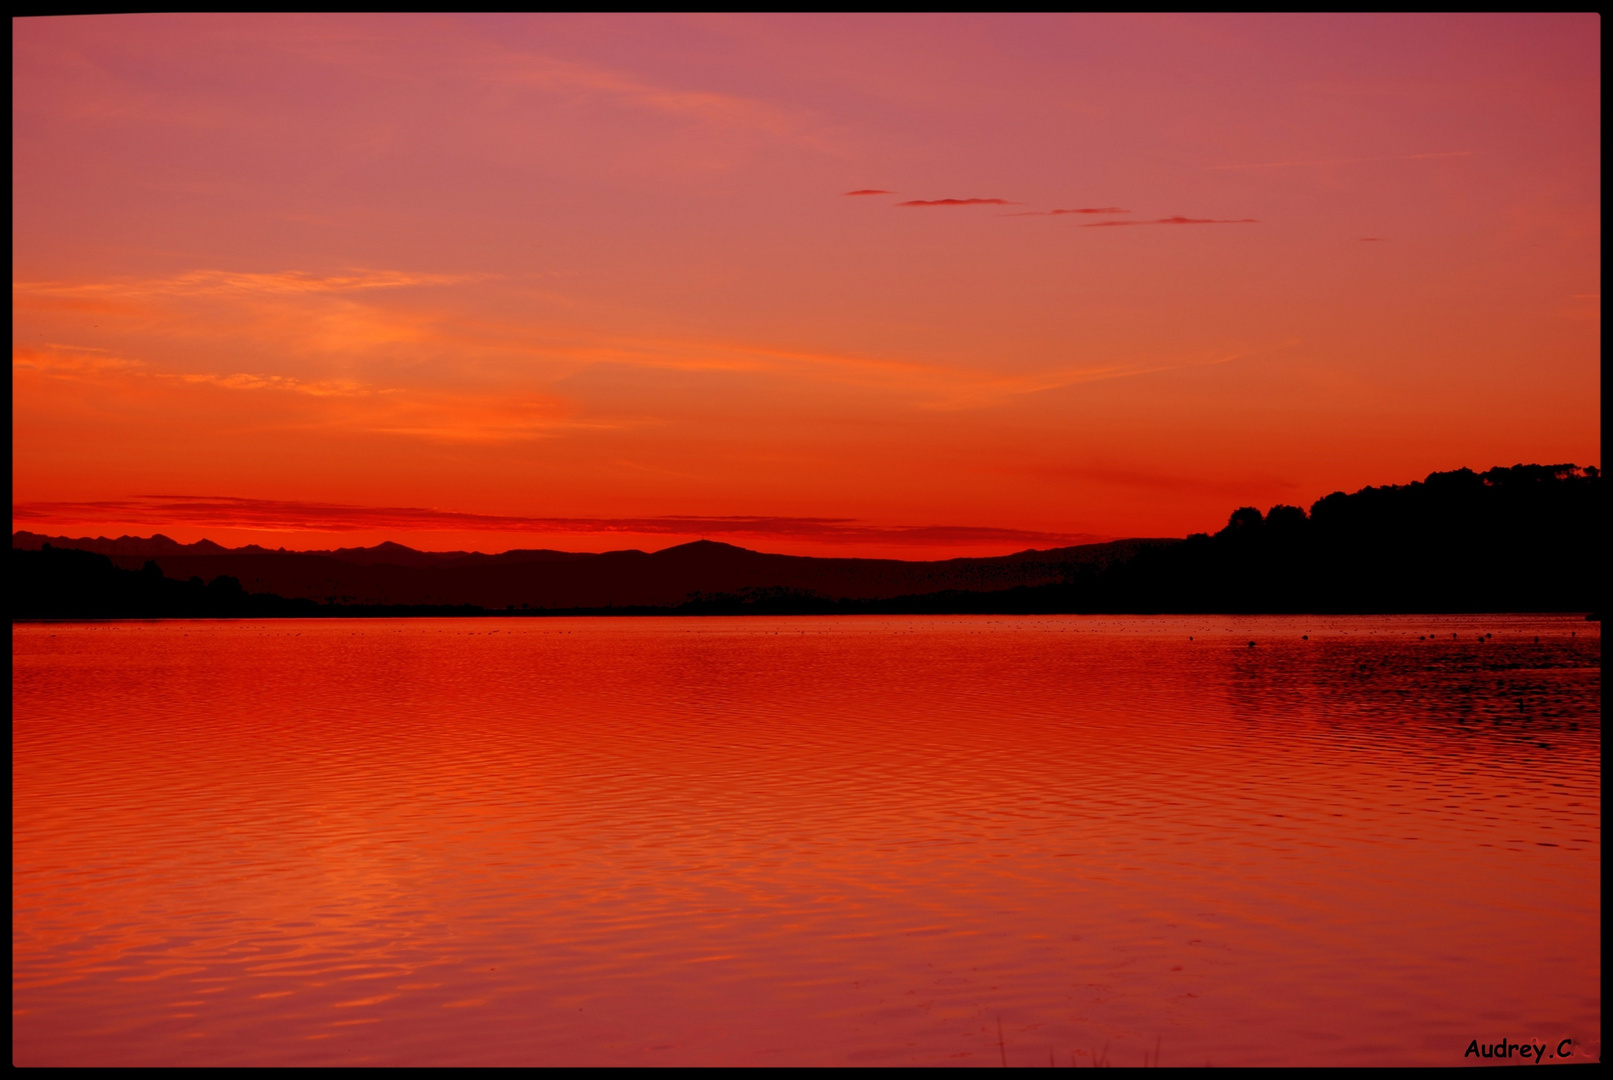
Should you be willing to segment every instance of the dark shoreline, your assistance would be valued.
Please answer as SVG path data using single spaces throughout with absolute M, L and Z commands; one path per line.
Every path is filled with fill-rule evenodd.
M 1605 517 L 1599 469 L 1569 465 L 1517 465 L 1431 474 L 1425 481 L 1330 494 L 1310 507 L 1237 508 L 1222 530 L 1180 539 L 1140 538 L 991 557 L 922 562 L 775 555 L 704 540 L 649 553 L 634 550 L 593 555 L 539 550 L 497 554 L 419 552 L 394 544 L 321 553 L 226 549 L 200 541 L 188 551 L 165 537 L 73 540 L 15 532 L 9 568 L 12 619 L 550 617 L 889 615 L 1366 615 L 1600 612 L 1605 598 Z

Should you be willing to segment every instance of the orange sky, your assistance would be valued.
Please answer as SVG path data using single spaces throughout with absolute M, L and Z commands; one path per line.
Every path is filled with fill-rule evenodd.
M 306 548 L 396 540 L 419 547 L 656 548 L 704 535 L 764 550 L 919 557 L 997 553 L 1097 536 L 1172 535 L 1218 527 L 1236 504 L 1309 503 L 1329 491 L 1516 462 L 1599 464 L 1600 21 L 1594 17 L 273 17 L 121 16 L 14 21 L 13 527 L 46 532 L 151 534 Z

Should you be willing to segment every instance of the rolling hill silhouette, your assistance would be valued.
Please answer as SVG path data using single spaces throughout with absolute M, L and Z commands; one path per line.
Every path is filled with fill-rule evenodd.
M 1521 465 L 1475 473 L 1467 469 L 1431 474 L 1425 481 L 1330 494 L 1310 507 L 1239 508 L 1218 533 L 1180 539 L 1136 539 L 991 557 L 924 562 L 775 555 L 704 540 L 649 553 L 636 550 L 589 554 L 530 549 L 503 553 L 423 552 L 390 542 L 371 547 L 305 552 L 178 543 L 165 536 L 73 539 L 22 532 L 13 534 L 13 618 L 138 614 L 205 614 L 414 613 L 418 611 L 744 613 L 1008 611 L 1039 612 L 1334 612 L 1586 610 L 1600 607 L 1603 534 L 1600 472 L 1571 465 Z
M 495 556 L 455 554 L 440 557 L 395 545 L 317 553 L 273 552 L 247 549 L 195 551 L 162 537 L 90 541 L 16 534 L 13 549 L 72 548 L 108 555 L 114 565 L 131 570 L 151 560 L 170 578 L 234 576 L 247 591 L 326 602 L 397 605 L 473 605 L 486 608 L 552 609 L 677 606 L 695 596 L 734 594 L 747 589 L 783 590 L 832 599 L 872 600 L 945 591 L 986 592 L 1062 581 L 1073 566 L 1100 566 L 1131 557 L 1142 547 L 1171 541 L 1127 541 L 990 558 L 920 562 L 868 559 L 830 559 L 767 554 L 704 539 L 653 553 L 631 550 L 592 555 L 545 551 L 514 551 Z

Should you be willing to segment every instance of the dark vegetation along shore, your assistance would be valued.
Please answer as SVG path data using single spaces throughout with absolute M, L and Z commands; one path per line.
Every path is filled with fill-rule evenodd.
M 654 553 L 516 551 L 493 555 L 419 552 L 396 544 L 312 553 L 177 543 L 164 537 L 76 539 L 16 532 L 10 557 L 13 619 L 617 614 L 1276 613 L 1403 613 L 1600 610 L 1605 543 L 1600 472 L 1592 467 L 1519 465 L 1476 473 L 1466 469 L 1430 475 L 1425 481 L 1329 495 L 1310 506 L 1236 509 L 1222 531 L 1179 539 L 1138 539 L 989 558 L 917 562 L 782 556 L 702 540 Z

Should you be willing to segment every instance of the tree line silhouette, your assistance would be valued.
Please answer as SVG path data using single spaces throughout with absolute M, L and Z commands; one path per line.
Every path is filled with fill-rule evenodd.
M 1072 559 L 1060 583 L 987 592 L 945 591 L 883 599 L 845 599 L 794 589 L 761 586 L 717 595 L 693 594 L 677 606 L 523 610 L 437 605 L 369 605 L 326 603 L 244 591 L 235 577 L 169 579 L 152 560 L 140 571 L 122 570 L 103 554 L 57 548 L 12 551 L 12 615 L 13 619 L 608 614 L 613 615 L 1063 613 L 1418 613 L 1478 611 L 1598 611 L 1601 605 L 1605 534 L 1600 470 L 1572 465 L 1518 465 L 1479 473 L 1466 469 L 1430 474 L 1425 481 L 1329 494 L 1306 509 L 1288 505 L 1237 508 L 1221 531 L 1140 544 L 1128 558 L 1099 564 Z
M 1605 537 L 1600 471 L 1571 465 L 1518 465 L 1476 473 L 1468 469 L 1432 473 L 1425 481 L 1330 494 L 1312 504 L 1309 513 L 1297 506 L 1276 505 L 1264 514 L 1252 506 L 1233 511 L 1226 526 L 1214 535 L 1196 534 L 1178 544 L 1144 549 L 1133 559 L 1093 575 L 1074 574 L 1059 588 L 1076 610 L 1260 613 L 1385 613 L 1487 611 L 1574 611 L 1600 609 Z

